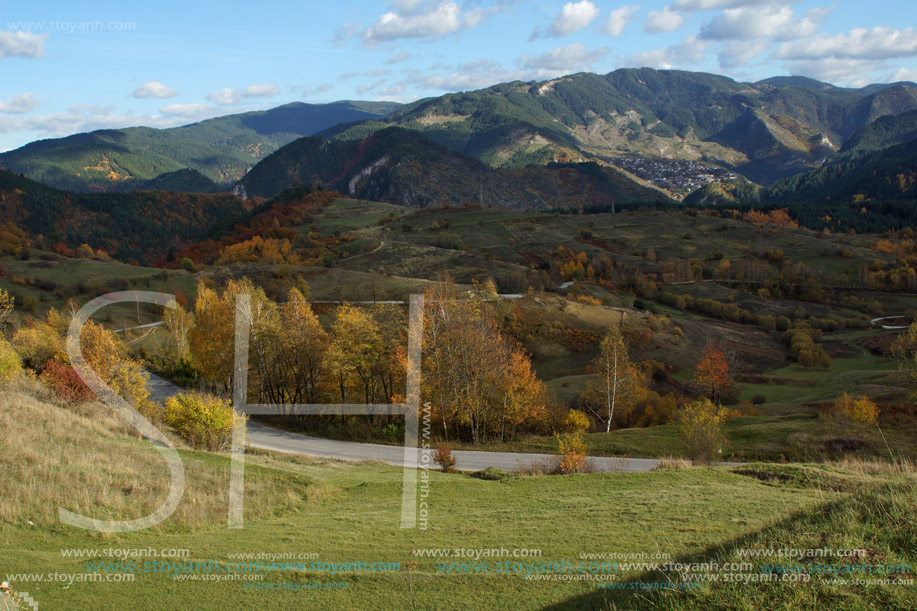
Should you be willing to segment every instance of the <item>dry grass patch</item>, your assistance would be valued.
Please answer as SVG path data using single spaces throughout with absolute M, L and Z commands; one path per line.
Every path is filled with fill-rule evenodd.
M 653 470 L 678 470 L 694 468 L 695 464 L 689 459 L 668 456 L 660 458 L 658 463 Z
M 99 519 L 120 520 L 136 519 L 155 511 L 167 496 L 170 478 L 169 468 L 151 443 L 126 435 L 128 427 L 99 403 L 86 404 L 80 413 L 47 403 L 20 389 L 9 389 L 0 395 L 0 517 L 1 522 L 20 524 L 30 521 L 40 526 L 59 525 L 58 507 Z M 167 530 L 201 528 L 225 523 L 227 518 L 230 461 L 227 456 L 204 452 L 181 451 L 186 481 L 184 496 L 174 514 L 159 527 Z M 305 475 L 293 475 L 267 466 L 247 465 L 245 476 L 246 494 L 245 519 L 269 518 L 298 511 L 317 497 L 312 478 Z

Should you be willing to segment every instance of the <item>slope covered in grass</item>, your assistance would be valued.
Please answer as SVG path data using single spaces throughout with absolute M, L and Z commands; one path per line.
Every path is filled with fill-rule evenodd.
M 75 414 L 18 392 L 5 392 L 0 404 L 4 506 L 0 519 L 0 575 L 47 607 L 120 609 L 142 599 L 147 609 L 203 608 L 283 609 L 303 605 L 316 609 L 367 608 L 441 608 L 532 609 L 582 596 L 596 588 L 593 581 L 544 581 L 527 579 L 524 574 L 458 573 L 441 559 L 417 555 L 417 549 L 497 548 L 538 550 L 538 560 L 580 562 L 582 554 L 617 550 L 636 553 L 698 554 L 838 497 L 837 491 L 807 488 L 775 488 L 758 479 L 713 468 L 560 476 L 522 477 L 488 481 L 464 475 L 431 474 L 426 529 L 400 529 L 403 471 L 386 465 L 354 464 L 249 452 L 246 469 L 246 516 L 243 530 L 225 528 L 226 456 L 182 451 L 190 486 L 176 516 L 154 530 L 105 536 L 63 526 L 54 518 L 58 504 L 98 516 L 137 516 L 158 501 L 167 481 L 157 455 L 146 443 L 131 438 L 98 413 Z M 243 582 L 174 580 L 170 574 L 137 572 L 133 583 L 29 583 L 16 574 L 41 572 L 84 573 L 95 571 L 81 558 L 61 556 L 60 549 L 144 549 L 187 548 L 189 561 L 214 561 L 225 567 L 235 554 L 305 554 L 324 562 L 396 563 L 397 571 L 314 568 L 266 570 L 262 583 L 319 582 L 346 585 L 317 591 L 251 589 Z

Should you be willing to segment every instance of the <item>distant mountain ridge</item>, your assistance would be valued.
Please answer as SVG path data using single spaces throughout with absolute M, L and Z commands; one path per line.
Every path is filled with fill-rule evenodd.
M 478 90 L 443 95 L 403 105 L 371 102 L 341 102 L 325 105 L 290 104 L 266 111 L 221 117 L 169 130 L 134 128 L 101 131 L 36 142 L 0 155 L 0 166 L 52 185 L 75 190 L 134 190 L 161 175 L 185 169 L 195 170 L 220 185 L 232 184 L 259 161 L 301 136 L 318 135 L 329 141 L 360 141 L 388 127 L 402 127 L 493 168 L 518 168 L 531 165 L 592 161 L 608 162 L 627 157 L 700 161 L 728 168 L 763 186 L 820 166 L 846 147 L 854 133 L 880 118 L 917 110 L 917 86 L 909 82 L 870 85 L 859 89 L 839 87 L 801 76 L 774 77 L 749 84 L 709 73 L 643 68 L 617 70 L 604 75 L 581 73 L 539 82 L 509 82 Z
M 214 183 L 225 184 L 233 183 L 265 156 L 297 138 L 318 132 L 337 124 L 381 117 L 395 109 L 399 104 L 388 102 L 345 102 L 325 104 L 292 103 L 265 111 L 257 111 L 219 117 L 180 127 L 165 129 L 142 127 L 100 130 L 61 138 L 36 141 L 18 149 L 0 154 L 0 166 L 52 186 L 79 191 L 122 191 L 144 188 L 145 183 L 161 175 L 187 169 L 196 170 Z
M 897 200 L 908 200 L 917 201 L 917 139 L 912 139 L 901 144 L 856 156 L 843 157 L 814 170 L 776 182 L 767 189 L 769 201 L 799 202 L 850 201 L 857 202 Z
M 535 165 L 518 168 L 491 168 L 476 159 L 463 155 L 431 141 L 415 131 L 390 126 L 360 141 L 326 141 L 319 137 L 305 137 L 283 147 L 257 164 L 235 187 L 234 192 L 243 197 L 258 196 L 268 198 L 297 183 L 318 185 L 337 190 L 347 197 L 379 201 L 412 207 L 473 205 L 514 209 L 535 209 L 603 205 L 617 202 L 665 201 L 669 199 L 662 191 L 639 184 L 616 169 L 592 163 Z
M 917 85 L 905 83 L 848 90 L 800 77 L 778 77 L 755 83 L 741 83 L 726 77 L 704 73 L 643 68 L 618 70 L 605 75 L 581 73 L 542 82 L 510 82 L 475 91 L 451 94 L 407 104 L 383 119 L 332 128 L 318 135 L 337 140 L 363 139 L 375 131 L 394 125 L 418 131 L 430 139 L 496 167 L 516 167 L 553 160 L 572 161 L 630 156 L 703 160 L 734 170 L 763 185 L 817 166 L 833 155 L 856 130 L 879 117 L 917 109 Z
M 858 130 L 846 142 L 842 150 L 820 167 L 774 182 L 764 190 L 741 179 L 709 184 L 689 195 L 684 202 L 691 204 L 728 206 L 736 204 L 756 204 L 764 202 L 777 204 L 792 203 L 860 203 L 917 200 L 917 109 L 895 116 L 884 116 Z

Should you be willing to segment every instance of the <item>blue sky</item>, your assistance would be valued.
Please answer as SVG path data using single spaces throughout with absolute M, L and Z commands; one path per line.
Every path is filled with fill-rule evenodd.
M 276 106 L 293 101 L 322 102 L 344 99 L 409 101 L 516 79 L 540 80 L 581 71 L 603 73 L 629 66 L 668 67 L 721 73 L 740 80 L 756 80 L 774 75 L 799 74 L 846 86 L 917 78 L 917 3 L 911 1 L 859 0 L 766 2 L 761 0 L 576 1 L 508 0 L 407 0 L 303 3 L 284 0 L 126 3 L 103 0 L 91 2 L 8 3 L 0 20 L 0 151 L 15 148 L 30 141 L 106 127 L 179 125 L 214 116 Z

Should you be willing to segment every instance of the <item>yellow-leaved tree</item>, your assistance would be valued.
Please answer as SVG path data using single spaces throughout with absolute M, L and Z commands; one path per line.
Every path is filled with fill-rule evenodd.
M 702 398 L 685 406 L 680 413 L 680 432 L 687 446 L 690 457 L 700 462 L 709 462 L 720 455 L 726 443 L 726 439 L 722 433 L 722 426 L 723 418 L 717 406 L 707 398 Z
M 329 338 L 309 304 L 299 290 L 294 288 L 290 290 L 287 301 L 280 307 L 278 322 L 268 329 L 266 339 L 273 350 L 267 379 L 264 385 L 267 400 L 273 403 L 320 403 L 323 390 L 324 361 L 329 345 Z
M 83 326 L 80 337 L 83 356 L 87 363 L 112 390 L 139 409 L 146 409 L 149 392 L 147 388 L 148 375 L 142 368 L 140 363 L 130 357 L 126 345 L 110 331 L 93 321 L 89 321 Z
M 332 327 L 332 339 L 328 356 L 341 402 L 346 403 L 350 399 L 371 404 L 377 393 L 377 382 L 374 372 L 383 350 L 383 341 L 381 332 L 375 319 L 363 309 L 346 304 L 337 309 Z
M 254 286 L 250 279 L 230 280 L 221 294 L 203 282 L 199 283 L 195 308 L 195 325 L 189 332 L 190 346 L 197 367 L 202 376 L 219 388 L 227 389 L 232 387 L 234 361 L 235 329 L 237 310 L 237 295 L 249 294 L 251 307 L 248 313 L 238 312 L 239 316 L 245 316 L 244 324 L 248 325 L 250 330 L 249 362 L 253 374 L 249 388 L 260 388 L 264 380 L 264 368 L 269 350 L 270 329 L 276 315 L 276 305 L 267 298 L 262 288 Z
M 586 404 L 597 417 L 606 420 L 606 433 L 610 431 L 615 414 L 626 415 L 645 394 L 645 377 L 639 368 L 632 363 L 620 327 L 616 326 L 609 329 L 600 344 L 600 353 L 594 363 L 595 377 L 588 383 L 585 395 Z
M 190 355 L 190 333 L 194 326 L 194 315 L 173 301 L 170 307 L 165 308 L 163 316 L 163 325 L 166 331 L 167 349 L 173 360 L 174 364 L 178 364 L 188 359 Z

